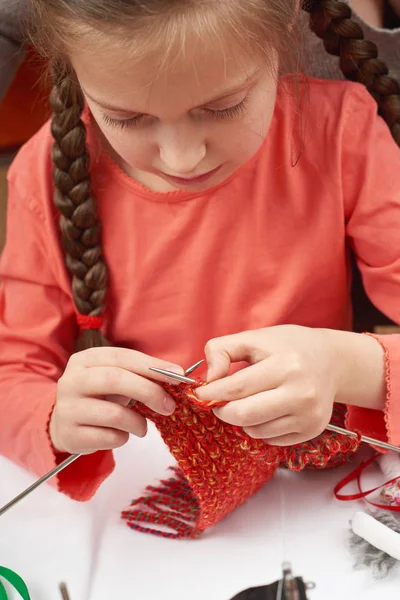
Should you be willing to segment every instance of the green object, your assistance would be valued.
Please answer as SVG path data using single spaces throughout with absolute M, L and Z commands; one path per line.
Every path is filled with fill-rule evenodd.
M 23 600 L 31 600 L 28 589 L 21 577 L 11 570 L 7 568 L 0 566 L 0 578 L 2 578 L 12 585 L 14 588 L 20 595 Z M 0 600 L 8 600 L 7 592 L 3 584 L 0 579 L 0 596 Z

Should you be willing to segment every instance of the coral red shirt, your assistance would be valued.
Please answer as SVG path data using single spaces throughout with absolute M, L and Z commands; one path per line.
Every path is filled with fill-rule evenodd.
M 400 152 L 383 121 L 377 116 L 375 103 L 361 84 L 309 80 L 308 100 L 303 109 L 304 145 L 300 160 L 296 162 L 297 111 L 292 97 L 280 87 L 271 130 L 257 154 L 220 185 L 200 194 L 181 190 L 165 194 L 150 191 L 128 177 L 98 147 L 88 125 L 92 160 L 92 187 L 102 226 L 103 249 L 110 276 L 104 334 L 114 343 L 187 366 L 202 358 L 205 343 L 212 337 L 279 324 L 292 323 L 310 327 L 351 328 L 349 246 L 355 250 L 367 292 L 377 307 L 396 322 L 400 321 Z M 51 133 L 47 124 L 19 153 L 9 173 L 8 235 L 0 266 L 0 452 L 41 476 L 57 462 L 47 432 L 47 425 L 55 400 L 57 382 L 74 347 L 77 331 L 70 285 L 59 243 L 57 215 L 52 203 Z M 388 393 L 385 413 L 349 407 L 347 425 L 400 446 L 400 335 L 384 336 L 387 359 Z M 112 452 L 100 452 L 77 461 L 53 480 L 60 490 L 78 500 L 88 499 L 114 468 Z

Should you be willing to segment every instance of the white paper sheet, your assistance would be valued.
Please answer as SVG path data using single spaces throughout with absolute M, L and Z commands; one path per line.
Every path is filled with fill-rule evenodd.
M 355 571 L 348 544 L 349 520 L 354 512 L 366 506 L 360 502 L 339 502 L 333 496 L 333 486 L 349 471 L 349 467 L 327 472 L 281 473 L 258 494 L 198 540 L 185 541 L 165 539 L 132 531 L 120 518 L 120 511 L 129 505 L 131 499 L 141 495 L 146 485 L 157 482 L 174 461 L 158 435 L 151 426 L 145 440 L 133 439 L 116 453 L 117 468 L 92 500 L 84 504 L 71 501 L 45 485 L 0 518 L 0 564 L 18 572 L 27 583 L 33 600 L 61 600 L 58 590 L 58 582 L 66 580 L 72 600 L 104 600 L 128 598 L 135 600 L 228 600 L 244 588 L 270 583 L 280 577 L 282 560 L 290 560 L 295 574 L 315 582 L 317 588 L 309 593 L 310 600 L 352 599 L 357 596 L 366 600 L 373 600 L 398 594 L 400 582 L 400 566 L 396 567 L 384 581 L 373 581 L 370 570 Z M 33 482 L 32 476 L 0 457 L 0 506 Z M 365 485 L 379 484 L 383 479 L 377 468 L 365 477 Z

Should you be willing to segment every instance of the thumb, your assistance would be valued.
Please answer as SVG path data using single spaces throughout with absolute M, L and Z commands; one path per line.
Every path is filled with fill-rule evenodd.
M 229 374 L 230 368 L 232 363 L 242 361 L 247 361 L 252 349 L 249 345 L 246 334 L 240 333 L 213 339 L 208 342 L 205 347 L 205 355 L 208 367 L 207 376 L 207 382 L 209 382 L 225 377 Z

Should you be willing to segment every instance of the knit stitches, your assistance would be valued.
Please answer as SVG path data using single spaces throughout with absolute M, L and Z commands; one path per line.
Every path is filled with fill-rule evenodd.
M 216 417 L 212 409 L 216 404 L 209 405 L 199 402 L 193 388 L 183 384 L 177 386 L 165 385 L 165 389 L 175 400 L 177 407 L 173 415 L 168 417 L 157 414 L 139 404 L 134 405 L 136 410 L 153 421 L 177 463 L 177 467 L 173 467 L 174 477 L 162 481 L 159 487 L 148 486 L 144 496 L 133 501 L 129 507 L 122 512 L 122 517 L 132 529 L 172 538 L 194 538 L 224 518 L 253 495 L 272 478 L 279 465 L 297 471 L 307 468 L 332 468 L 344 463 L 357 451 L 361 438 L 352 438 L 326 431 L 312 441 L 290 447 L 280 447 L 268 445 L 264 441 L 251 438 L 240 428 L 225 423 Z M 343 426 L 345 406 L 335 405 L 331 423 Z

